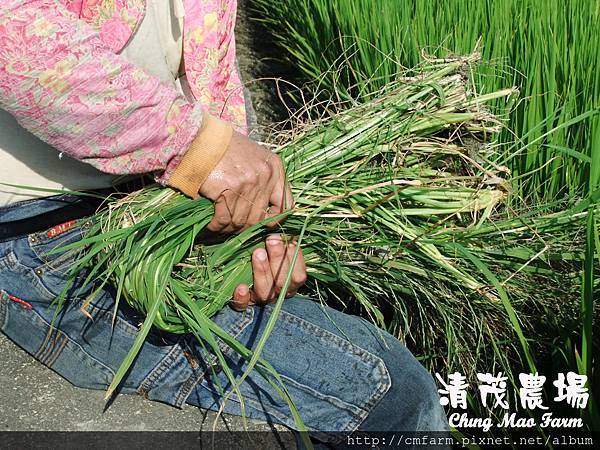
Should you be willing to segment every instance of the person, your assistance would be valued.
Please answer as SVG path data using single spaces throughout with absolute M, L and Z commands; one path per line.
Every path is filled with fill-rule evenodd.
M 236 0 L 4 0 L 0 8 L 0 235 L 0 325 L 2 332 L 33 356 L 77 386 L 105 390 L 136 336 L 142 317 L 122 303 L 113 324 L 114 289 L 107 287 L 81 312 L 86 290 L 71 298 L 55 323 L 50 305 L 63 288 L 76 252 L 47 254 L 52 249 L 83 237 L 94 209 L 82 197 L 53 190 L 108 192 L 135 175 L 151 174 L 158 183 L 194 198 L 203 196 L 214 201 L 215 216 L 207 228 L 214 233 L 234 233 L 294 206 L 280 158 L 247 137 L 247 101 L 237 68 L 234 35 Z M 313 437 L 332 446 L 342 445 L 340 434 L 358 431 L 444 431 L 448 425 L 432 377 L 398 340 L 361 318 L 349 315 L 295 295 L 308 276 L 300 252 L 282 312 L 262 354 L 278 371 Z M 139 394 L 180 408 L 184 403 L 217 410 L 223 402 L 217 386 L 228 384 L 214 356 L 190 335 L 170 335 L 153 329 L 119 391 Z M 253 286 L 239 285 L 232 294 L 232 304 L 213 316 L 214 322 L 251 349 L 262 333 L 289 267 L 296 243 L 286 243 L 274 232 L 252 256 Z M 295 427 L 289 408 L 259 374 L 253 373 L 242 385 L 246 416 Z M 222 350 L 238 375 L 244 366 L 225 345 Z M 239 399 L 234 396 L 223 406 L 226 413 L 241 414 Z

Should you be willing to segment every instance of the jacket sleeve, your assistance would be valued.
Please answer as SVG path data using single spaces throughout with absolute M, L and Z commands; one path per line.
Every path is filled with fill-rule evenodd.
M 104 172 L 115 174 L 155 173 L 157 181 L 166 184 L 197 135 L 202 121 L 202 110 L 199 104 L 191 104 L 173 88 L 161 83 L 159 79 L 134 66 L 108 48 L 94 29 L 65 8 L 58 0 L 3 0 L 0 9 L 0 107 L 15 116 L 19 124 L 58 150 L 94 166 Z

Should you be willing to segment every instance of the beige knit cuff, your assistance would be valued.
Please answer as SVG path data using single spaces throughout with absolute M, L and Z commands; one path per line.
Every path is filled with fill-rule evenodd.
M 222 158 L 230 143 L 234 129 L 229 123 L 208 114 L 204 114 L 201 128 L 183 156 L 179 164 L 174 170 L 167 183 L 170 186 L 179 190 L 190 197 L 195 198 L 199 196 L 198 192 L 205 180 Z

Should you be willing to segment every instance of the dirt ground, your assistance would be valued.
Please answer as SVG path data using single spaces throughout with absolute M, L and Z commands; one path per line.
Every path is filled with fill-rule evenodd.
M 251 0 L 238 0 L 238 12 L 236 28 L 236 41 L 238 60 L 242 79 L 245 85 L 251 93 L 252 101 L 258 120 L 259 127 L 263 127 L 289 119 L 289 114 L 283 102 L 280 100 L 275 79 L 292 79 L 293 75 L 280 59 L 281 51 L 272 41 L 270 37 L 256 20 L 252 20 L 253 14 L 250 6 Z M 284 93 L 289 87 L 284 83 L 280 83 L 280 88 Z

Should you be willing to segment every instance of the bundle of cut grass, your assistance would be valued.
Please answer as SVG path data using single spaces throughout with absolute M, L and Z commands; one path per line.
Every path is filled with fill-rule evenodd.
M 296 202 L 279 231 L 285 236 L 293 236 L 303 248 L 310 278 L 307 292 L 329 301 L 354 299 L 379 326 L 385 326 L 380 299 L 402 310 L 401 296 L 428 300 L 435 292 L 443 308 L 456 299 L 452 292 L 455 288 L 473 294 L 473 307 L 483 313 L 498 309 L 499 297 L 468 268 L 456 263 L 455 251 L 431 238 L 431 233 L 453 226 L 476 227 L 485 222 L 504 197 L 502 170 L 487 161 L 486 152 L 492 151 L 478 141 L 496 133 L 502 125 L 485 107 L 486 102 L 514 94 L 514 88 L 477 96 L 466 75 L 476 55 L 455 60 L 431 61 L 421 67 L 418 77 L 401 78 L 367 103 L 350 107 L 296 131 L 292 137 L 275 149 L 284 162 Z M 85 282 L 98 281 L 97 290 L 109 282 L 117 287 L 116 309 L 122 298 L 146 317 L 132 348 L 109 388 L 108 396 L 121 381 L 152 326 L 172 333 L 192 333 L 217 355 L 234 393 L 240 383 L 228 368 L 217 342 L 219 338 L 249 361 L 246 373 L 256 368 L 288 402 L 300 424 L 299 416 L 275 370 L 259 356 L 268 336 L 268 330 L 251 352 L 216 326 L 209 318 L 227 304 L 236 285 L 252 281 L 250 253 L 263 244 L 267 231 L 262 222 L 218 244 L 197 243 L 198 236 L 213 215 L 212 203 L 205 199 L 193 200 L 171 190 L 153 186 L 110 203 L 107 209 L 96 216 L 95 224 L 85 239 L 72 246 L 89 246 L 73 270 L 73 276 L 87 268 Z M 283 292 L 274 307 L 267 330 L 271 329 L 283 302 Z M 472 141 L 469 150 L 461 145 L 464 138 Z

